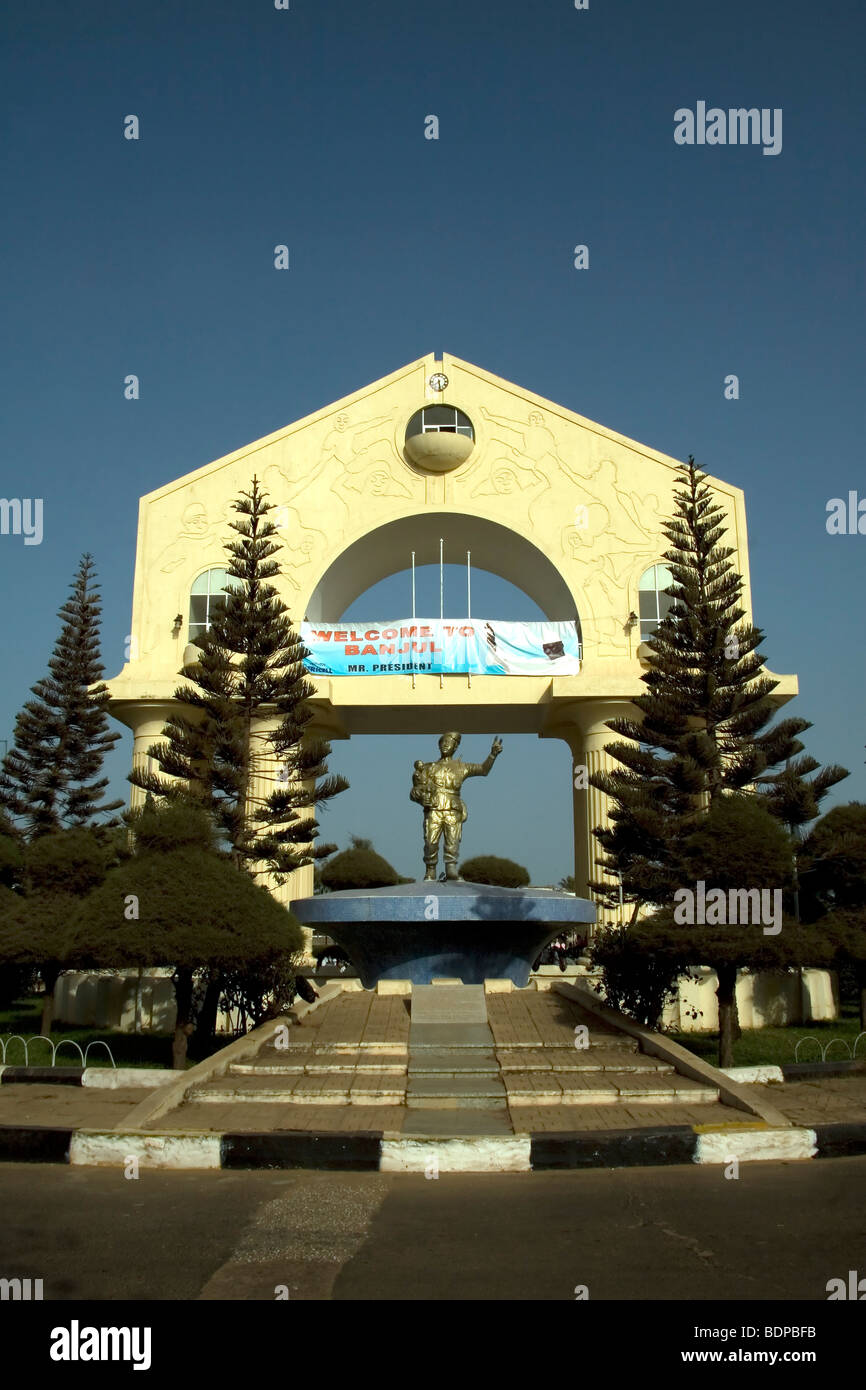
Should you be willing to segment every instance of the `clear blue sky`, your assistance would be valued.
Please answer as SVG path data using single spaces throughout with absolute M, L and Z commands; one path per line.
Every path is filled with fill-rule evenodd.
M 2 47 L 4 232 L 4 497 L 43 497 L 46 530 L 40 547 L 0 535 L 0 581 L 6 597 L 0 739 L 47 664 L 66 590 L 82 550 L 93 551 L 103 586 L 105 671 L 117 674 L 129 630 L 138 496 L 435 350 L 444 349 L 678 458 L 692 452 L 706 469 L 746 489 L 755 612 L 772 670 L 800 673 L 801 697 L 787 709 L 814 721 L 808 751 L 853 770 L 835 799 L 863 799 L 866 536 L 828 536 L 826 501 L 866 487 L 863 453 L 864 10 L 846 0 L 749 0 L 708 7 L 689 0 L 595 0 L 580 13 L 569 0 L 437 0 L 437 4 L 295 0 L 285 12 L 264 1 L 46 4 L 7 6 Z M 465 850 L 513 853 L 544 883 L 570 871 L 570 779 L 564 744 L 510 738 L 494 777 L 471 788 Z M 356 783 L 322 819 L 330 837 L 369 833 L 405 873 L 419 865 L 420 818 L 405 797 L 416 740 L 382 753 L 382 739 L 335 745 L 334 764 Z M 674 111 L 698 104 L 783 109 L 783 151 L 674 144 Z M 533 605 L 478 577 L 472 612 L 530 618 Z M 368 596 L 368 617 L 405 611 L 405 578 Z M 129 756 L 128 735 L 109 765 L 121 795 Z M 273 270 L 274 244 L 290 245 L 291 271 Z M 590 246 L 590 270 L 573 269 L 574 244 Z M 140 376 L 141 400 L 124 401 L 123 378 Z M 740 400 L 724 400 L 725 374 L 740 376 Z M 123 139 L 123 118 L 138 115 L 141 139 Z M 439 116 L 440 140 L 424 140 L 424 118 Z M 518 795 L 531 804 L 529 820 L 514 819 Z M 483 755 L 487 741 L 470 739 L 467 754 Z

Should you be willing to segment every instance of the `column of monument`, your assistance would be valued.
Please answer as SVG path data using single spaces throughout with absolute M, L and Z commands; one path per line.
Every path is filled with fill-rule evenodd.
M 605 750 L 605 745 L 616 741 L 616 735 L 606 726 L 606 721 L 632 711 L 628 701 L 593 702 L 575 712 L 573 725 L 562 730 L 559 736 L 567 742 L 572 753 L 572 786 L 574 831 L 575 890 L 578 894 L 588 896 L 598 903 L 598 895 L 589 888 L 590 881 L 605 881 L 602 865 L 604 853 L 593 831 L 597 828 L 607 828 L 609 824 L 609 802 L 607 797 L 593 785 L 591 779 L 595 774 L 614 771 L 619 765 Z M 599 906 L 599 925 L 602 921 L 619 923 L 627 919 L 627 912 Z

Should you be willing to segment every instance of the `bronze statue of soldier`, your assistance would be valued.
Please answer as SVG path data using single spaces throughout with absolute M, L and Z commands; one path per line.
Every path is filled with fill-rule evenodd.
M 425 880 L 434 880 L 436 876 L 440 838 L 444 837 L 445 880 L 450 881 L 458 880 L 457 862 L 463 825 L 468 813 L 460 794 L 462 784 L 467 777 L 488 775 L 503 746 L 500 738 L 494 739 L 490 753 L 484 763 L 465 763 L 455 760 L 454 755 L 461 740 L 460 733 L 448 732 L 439 739 L 440 760 L 432 763 L 415 762 L 411 799 L 422 806 L 424 814 L 424 844 Z

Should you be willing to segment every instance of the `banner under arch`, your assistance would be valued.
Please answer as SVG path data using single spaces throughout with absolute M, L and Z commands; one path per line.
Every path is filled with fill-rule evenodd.
M 379 623 L 338 625 L 302 622 L 299 633 L 310 654 L 304 663 L 309 674 L 329 676 L 346 675 L 469 673 L 485 675 L 538 674 L 575 675 L 580 672 L 580 644 L 576 622 L 517 622 L 477 619 L 453 620 L 427 619 L 405 619 Z

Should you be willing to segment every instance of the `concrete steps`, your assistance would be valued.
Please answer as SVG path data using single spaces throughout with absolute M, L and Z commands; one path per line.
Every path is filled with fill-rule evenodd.
M 684 1077 L 671 1065 L 641 1052 L 635 1039 L 602 1025 L 550 994 L 486 995 L 481 986 L 418 986 L 409 1016 L 400 1001 L 370 1001 L 360 996 L 331 1005 L 315 1027 L 294 1026 L 284 1049 L 270 1041 L 248 1060 L 232 1064 L 225 1075 L 192 1087 L 185 1103 L 202 1112 L 237 1106 L 239 1128 L 245 1109 L 260 1127 L 263 1115 L 250 1107 L 284 1107 L 282 1116 L 275 1111 L 275 1128 L 291 1128 L 293 1108 L 382 1107 L 404 1111 L 404 1132 L 435 1135 L 470 1133 L 508 1134 L 527 1123 L 526 1116 L 543 1129 L 556 1128 L 555 1117 L 585 1113 L 587 1126 L 618 1127 L 617 1106 L 622 1112 L 622 1128 L 651 1121 L 635 1117 L 711 1113 L 720 1100 L 717 1088 Z
M 651 1075 L 610 1071 L 587 1071 L 559 1072 L 535 1071 L 505 1073 L 503 1078 L 509 1106 L 565 1105 L 652 1104 L 705 1104 L 719 1101 L 718 1090 L 674 1073 Z
M 403 1105 L 407 1091 L 405 1072 L 397 1075 L 375 1071 L 357 1071 L 353 1069 L 315 1074 L 289 1075 L 282 1078 L 264 1075 L 228 1076 L 194 1087 L 186 1097 L 189 1103 L 235 1104 L 324 1105 Z
M 476 1075 L 499 1078 L 500 1066 L 493 1049 L 453 1047 L 413 1050 L 409 1057 L 408 1074 L 414 1078 Z
M 609 1071 L 621 1073 L 652 1074 L 671 1074 L 676 1071 L 674 1067 L 634 1050 L 616 1047 L 606 1046 L 582 1050 L 553 1047 L 549 1048 L 498 1048 L 496 1054 L 502 1073 L 535 1071 L 596 1072 Z
M 351 1056 L 369 1053 L 406 1057 L 408 1050 L 407 1044 L 402 1042 L 391 1042 L 379 1040 L 346 1042 L 328 1041 L 321 1042 L 312 1039 L 301 1042 L 294 1042 L 287 1048 L 277 1048 L 271 1043 L 262 1045 L 256 1057 L 263 1062 L 278 1062 L 283 1059 L 314 1051 L 320 1055 Z
M 498 1076 L 472 1075 L 454 1075 L 422 1076 L 410 1074 L 406 1092 L 406 1106 L 411 1109 L 442 1109 L 475 1108 L 489 1110 L 506 1109 L 508 1103 L 505 1085 Z
M 505 1041 L 502 1037 L 503 1029 L 496 1029 L 500 1035 L 495 1042 L 496 1051 L 546 1050 L 571 1051 L 585 1054 L 590 1051 L 613 1049 L 621 1053 L 631 1053 L 640 1054 L 639 1046 L 636 1040 L 625 1035 L 610 1032 L 589 1034 L 587 1047 L 575 1047 L 573 1038 L 558 1032 L 548 1039 L 540 1035 L 528 1038 L 512 1038 Z
M 338 1053 L 330 1050 L 322 1052 L 318 1050 L 305 1052 L 296 1057 L 286 1054 L 283 1061 L 255 1061 L 251 1063 L 235 1063 L 229 1067 L 228 1074 L 232 1076 L 265 1076 L 278 1077 L 287 1075 L 314 1074 L 343 1071 L 353 1069 L 359 1072 L 383 1072 L 398 1075 L 406 1073 L 406 1057 L 395 1054 L 369 1051 Z
M 507 1096 L 494 1047 L 494 1038 L 488 1022 L 485 992 L 482 986 L 419 986 L 413 990 L 409 1039 L 406 1099 L 407 1109 L 429 1112 L 447 1110 L 481 1110 L 490 1112 L 507 1110 Z

